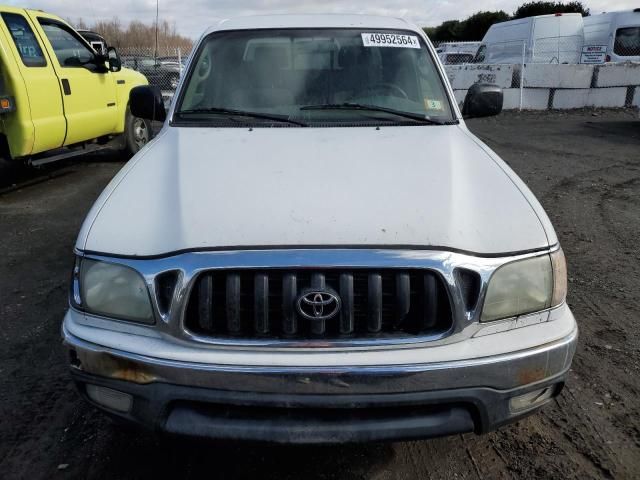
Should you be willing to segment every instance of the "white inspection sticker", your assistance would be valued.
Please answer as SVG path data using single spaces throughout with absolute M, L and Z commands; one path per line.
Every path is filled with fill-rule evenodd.
M 397 34 L 381 33 L 362 33 L 363 45 L 366 47 L 383 47 L 406 48 L 411 48 L 420 49 L 421 47 L 417 36 Z

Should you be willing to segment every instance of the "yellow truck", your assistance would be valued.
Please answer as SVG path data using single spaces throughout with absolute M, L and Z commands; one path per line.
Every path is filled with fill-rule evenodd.
M 0 7 L 0 158 L 38 165 L 103 148 L 106 143 L 119 135 L 121 147 L 135 154 L 151 137 L 151 126 L 149 121 L 132 116 L 128 107 L 129 93 L 134 87 L 148 84 L 146 78 L 139 73 L 122 67 L 119 54 L 111 47 L 106 55 L 97 52 L 70 26 L 60 18 L 40 11 L 4 6 Z

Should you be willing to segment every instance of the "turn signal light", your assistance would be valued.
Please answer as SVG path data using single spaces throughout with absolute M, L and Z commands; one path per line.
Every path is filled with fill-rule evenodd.
M 10 97 L 0 97 L 0 113 L 7 113 L 11 112 L 15 110 L 15 105 L 13 99 Z

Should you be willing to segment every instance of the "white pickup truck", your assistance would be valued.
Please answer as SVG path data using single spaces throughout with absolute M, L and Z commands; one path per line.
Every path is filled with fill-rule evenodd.
M 320 443 L 423 438 L 473 431 L 481 434 L 531 413 L 560 393 L 577 343 L 577 325 L 566 301 L 566 263 L 553 227 L 538 201 L 506 164 L 467 129 L 463 118 L 498 114 L 502 107 L 502 92 L 496 86 L 474 85 L 460 110 L 435 51 L 421 29 L 402 20 L 368 16 L 265 16 L 225 21 L 207 31 L 197 45 L 168 113 L 157 90 L 146 85 L 132 90 L 130 105 L 134 116 L 166 122 L 161 132 L 120 171 L 96 202 L 78 235 L 69 309 L 62 325 L 73 378 L 86 399 L 110 414 L 161 431 L 195 436 L 298 443 Z

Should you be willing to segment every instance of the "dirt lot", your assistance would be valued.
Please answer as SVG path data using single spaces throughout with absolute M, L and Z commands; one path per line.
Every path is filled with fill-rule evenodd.
M 631 112 L 505 114 L 497 118 L 470 122 L 471 128 L 494 148 L 534 190 L 551 216 L 570 263 L 570 303 L 581 328 L 581 340 L 567 387 L 559 399 L 535 416 L 486 436 L 467 435 L 424 442 L 326 447 L 288 447 L 198 442 L 155 437 L 149 434 L 122 430 L 78 398 L 67 373 L 64 353 L 58 330 L 65 310 L 72 247 L 82 219 L 97 195 L 123 163 L 101 155 L 56 171 L 57 177 L 0 195 L 0 467 L 1 478 L 180 478 L 365 478 L 382 479 L 423 478 L 638 478 L 640 474 L 640 252 L 640 122 Z

